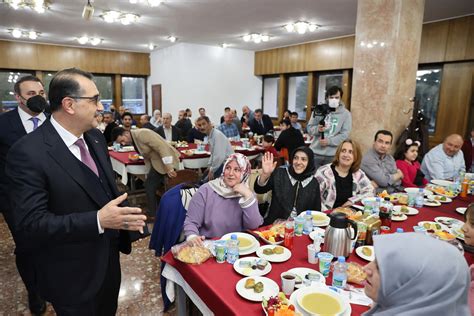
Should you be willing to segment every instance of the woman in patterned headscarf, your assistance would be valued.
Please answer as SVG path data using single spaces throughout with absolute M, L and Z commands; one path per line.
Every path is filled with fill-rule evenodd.
M 229 156 L 224 164 L 221 176 L 201 186 L 191 200 L 184 224 L 184 232 L 187 239 L 201 240 L 205 238 L 209 238 L 218 237 L 228 233 L 242 231 L 248 229 L 254 229 L 261 225 L 263 221 L 258 209 L 257 201 L 253 193 L 248 186 L 248 180 L 251 170 L 250 164 L 246 156 L 236 153 Z

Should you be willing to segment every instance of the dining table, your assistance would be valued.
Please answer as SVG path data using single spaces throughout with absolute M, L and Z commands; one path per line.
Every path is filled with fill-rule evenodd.
M 264 315 L 261 303 L 247 300 L 241 297 L 236 290 L 236 283 L 244 277 L 234 270 L 232 265 L 227 263 L 217 263 L 214 257 L 199 265 L 186 264 L 175 259 L 170 251 L 160 258 L 166 265 L 161 274 L 168 280 L 166 290 L 171 299 L 177 298 L 178 315 L 186 315 L 184 300 L 186 295 L 204 315 Z M 463 215 L 455 210 L 460 207 L 465 207 L 474 200 L 473 195 L 465 198 L 457 197 L 450 203 L 442 204 L 436 207 L 420 207 L 418 215 L 409 215 L 406 220 L 398 222 L 392 221 L 390 234 L 396 232 L 397 228 L 401 228 L 406 232 L 414 232 L 413 226 L 417 226 L 420 221 L 432 221 L 437 217 L 449 217 L 464 221 Z M 291 250 L 292 254 L 290 259 L 281 263 L 272 263 L 272 269 L 265 277 L 272 279 L 281 287 L 280 277 L 281 273 L 297 267 L 311 268 L 318 271 L 318 265 L 308 263 L 307 246 L 313 242 L 308 235 L 294 236 L 294 244 Z M 350 262 L 354 262 L 363 266 L 368 263 L 353 251 L 346 260 Z M 370 308 L 367 306 L 351 304 L 352 315 L 360 315 Z M 468 265 L 474 264 L 474 254 L 465 251 L 464 255 Z M 331 286 L 332 278 L 332 271 L 326 279 L 326 284 Z M 259 240 L 261 244 L 266 244 Z M 255 256 L 255 253 L 249 255 Z
M 143 157 L 137 160 L 132 160 L 128 157 L 137 153 L 134 149 L 114 151 L 110 148 L 109 153 L 112 165 L 114 171 L 121 176 L 121 181 L 125 186 L 128 182 L 129 175 L 136 176 L 145 176 L 149 171 L 150 166 L 145 164 Z M 180 154 L 179 158 L 180 162 L 180 169 L 198 169 L 208 167 L 209 157 L 210 159 L 209 144 L 204 146 L 203 150 L 197 151 L 198 145 L 194 143 L 189 143 L 187 144 L 177 144 L 176 148 Z M 241 153 L 248 157 L 249 161 L 258 157 L 258 155 L 264 152 L 263 147 L 256 145 L 244 149 L 242 141 L 230 141 L 233 147 L 235 152 Z

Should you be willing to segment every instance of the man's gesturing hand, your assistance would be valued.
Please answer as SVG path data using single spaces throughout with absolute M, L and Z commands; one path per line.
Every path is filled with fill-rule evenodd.
M 98 215 L 100 224 L 102 228 L 117 229 L 121 229 L 133 231 L 139 231 L 143 234 L 143 228 L 145 225 L 146 216 L 141 213 L 141 209 L 136 207 L 124 207 L 118 206 L 127 199 L 127 193 L 120 196 L 106 204 L 103 208 L 99 210 Z

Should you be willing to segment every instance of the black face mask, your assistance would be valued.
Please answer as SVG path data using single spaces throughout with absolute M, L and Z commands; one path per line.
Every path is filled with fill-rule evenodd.
M 110 109 L 111 112 L 115 112 L 115 109 Z
M 36 113 L 40 113 L 44 111 L 45 110 L 47 106 L 47 102 L 45 98 L 40 95 L 36 95 L 26 100 L 26 106 L 32 111 Z

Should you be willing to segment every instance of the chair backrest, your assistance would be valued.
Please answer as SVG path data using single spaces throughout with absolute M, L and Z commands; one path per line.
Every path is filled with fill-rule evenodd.
M 180 170 L 176 171 L 177 175 L 177 176 L 173 178 L 165 177 L 165 191 L 166 191 L 175 186 L 179 184 L 187 182 L 196 183 L 199 181 L 199 176 L 197 171 L 196 170 L 188 169 L 182 169 L 184 170 Z

